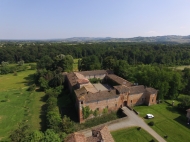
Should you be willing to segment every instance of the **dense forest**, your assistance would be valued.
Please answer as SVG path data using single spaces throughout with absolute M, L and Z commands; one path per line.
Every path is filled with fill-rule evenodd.
M 71 55 L 74 58 L 78 58 L 87 57 L 93 55 L 97 57 L 101 63 L 105 57 L 110 56 L 116 59 L 121 60 L 125 60 L 128 64 L 132 65 L 143 64 L 164 64 L 169 66 L 176 65 L 185 65 L 190 64 L 190 44 L 169 44 L 147 43 L 91 43 L 77 44 L 55 43 L 46 43 L 48 42 L 40 43 L 36 42 L 32 43 L 18 43 L 10 42 L 1 44 L 0 51 L 0 62 L 4 61 L 9 63 L 16 62 L 23 60 L 26 62 L 35 62 L 42 58 L 43 56 L 47 55 L 51 58 L 53 58 L 59 54 Z

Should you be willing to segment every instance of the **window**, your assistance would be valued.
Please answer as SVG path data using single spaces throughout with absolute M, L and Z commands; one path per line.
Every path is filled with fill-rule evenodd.
M 96 109 L 99 111 L 99 108 Z
M 81 101 L 81 104 L 83 104 L 83 101 Z
M 132 104 L 132 99 L 131 102 Z
M 153 103 L 154 99 L 154 97 L 152 100 Z
M 106 108 L 108 109 L 108 105 Z
M 115 107 L 117 107 L 117 104 L 115 104 Z

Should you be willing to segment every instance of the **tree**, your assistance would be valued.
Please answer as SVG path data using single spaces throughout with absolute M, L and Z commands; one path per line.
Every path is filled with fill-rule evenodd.
M 50 129 L 47 129 L 44 134 L 44 138 L 43 141 L 46 142 L 61 142 L 61 140 L 58 134 L 55 133 L 54 130 Z
M 46 55 L 47 56 L 43 56 L 37 63 L 37 69 L 51 69 L 53 62 L 53 61 L 50 57 Z
M 85 119 L 89 117 L 91 113 L 90 107 L 88 106 L 84 107 L 82 107 L 83 118 Z
M 74 122 L 70 120 L 70 118 L 65 115 L 64 116 L 62 120 L 63 132 L 64 132 L 68 134 L 74 132 L 75 128 L 74 127 Z
M 48 111 L 47 116 L 46 114 L 47 120 L 47 125 L 49 129 L 53 129 L 56 133 L 61 131 L 62 127 L 62 122 L 60 114 L 54 111 Z
M 24 60 L 21 60 L 17 62 L 19 66 L 25 65 L 24 64 Z
M 48 82 L 44 77 L 40 77 L 39 81 L 41 90 L 45 90 L 49 88 Z
M 91 56 L 90 56 L 82 58 L 81 65 L 81 70 L 94 70 L 101 69 L 101 65 L 97 56 L 93 55 Z
M 188 68 L 184 68 L 183 72 L 182 70 L 183 76 L 183 83 L 184 81 L 183 85 L 184 85 L 183 93 L 190 95 L 190 87 L 189 89 L 190 83 L 190 69 Z
M 177 72 L 172 71 L 174 72 L 170 75 L 172 76 L 170 81 L 169 84 L 170 85 L 169 92 L 169 96 L 167 96 L 171 99 L 176 99 L 179 95 L 179 91 L 181 91 L 183 89 L 182 78 L 181 74 Z
M 19 142 L 23 140 L 24 139 L 26 139 L 24 138 L 28 135 L 28 131 L 27 131 L 29 127 L 28 125 L 23 125 L 25 124 L 21 123 L 17 126 L 19 127 L 11 133 L 10 138 L 12 142 Z
M 29 136 L 24 139 L 23 141 L 28 142 L 42 142 L 44 138 L 44 136 L 43 132 L 36 130 L 37 131 L 33 131 L 30 135 L 29 133 Z
M 103 66 L 102 64 L 103 68 L 104 69 L 114 69 L 116 62 L 116 60 L 111 56 L 107 56 L 103 61 Z
M 9 65 L 9 63 L 7 62 L 2 61 L 1 64 L 3 67 Z
M 78 61 L 78 70 L 81 71 L 82 69 L 82 60 L 80 58 Z
M 54 87 L 55 87 L 59 86 L 63 84 L 65 79 L 65 76 L 60 73 L 59 74 L 55 74 L 53 79 L 51 81 L 50 79 L 49 86 Z

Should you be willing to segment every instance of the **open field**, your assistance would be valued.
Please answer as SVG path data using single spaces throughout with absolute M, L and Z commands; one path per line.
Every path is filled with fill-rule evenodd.
M 176 107 L 172 107 L 169 103 L 161 103 L 163 104 L 159 104 L 147 107 L 148 106 L 137 106 L 133 108 L 141 114 L 139 114 L 145 121 L 145 122 L 149 123 L 150 121 L 154 121 L 154 126 L 151 127 L 159 134 L 163 137 L 167 135 L 168 136 L 167 141 L 170 142 L 179 141 L 183 142 L 187 142 L 190 140 L 190 136 L 189 134 L 190 130 L 190 126 L 188 124 L 187 126 L 187 121 L 186 114 L 184 113 L 179 113 Z M 145 117 L 147 113 L 153 114 L 155 118 L 151 119 L 147 119 L 143 118 Z
M 23 122 L 30 125 L 30 129 L 33 130 L 40 130 L 41 128 L 41 120 L 40 116 L 41 112 L 41 107 L 42 107 L 44 103 L 42 100 L 43 95 L 44 97 L 44 93 L 40 92 L 31 92 L 27 91 L 28 86 L 31 82 L 31 75 L 36 72 L 34 71 L 36 70 L 25 70 L 27 71 L 19 72 L 18 72 L 16 77 L 12 74 L 2 75 L 0 77 L 0 140 L 8 140 L 8 137 L 12 131 L 16 129 L 19 123 Z
M 170 68 L 178 70 L 183 70 L 185 68 L 190 68 L 190 65 L 186 65 L 184 66 L 180 66 L 172 67 L 168 67 Z
M 74 59 L 73 70 L 74 71 L 78 71 L 78 60 L 80 59 Z
M 21 89 L 28 88 L 28 83 L 31 83 L 29 82 L 31 79 L 31 74 L 34 74 L 35 72 L 35 70 L 25 70 L 27 71 L 19 72 L 18 71 L 17 76 L 12 75 L 14 74 L 0 75 L 0 92 L 2 91 L 15 90 L 13 89 L 17 90 Z
M 111 132 L 112 135 L 115 141 L 116 142 L 150 142 L 153 138 L 155 142 L 157 141 L 148 133 L 144 130 L 142 129 L 138 130 L 137 128 L 139 127 L 130 127 L 132 128 L 128 128 L 115 131 Z

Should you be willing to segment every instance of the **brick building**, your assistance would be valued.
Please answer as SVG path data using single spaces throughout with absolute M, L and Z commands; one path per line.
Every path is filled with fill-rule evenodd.
M 74 72 L 67 74 L 67 78 L 70 91 L 75 93 L 76 97 L 76 103 L 75 105 L 78 112 L 79 122 L 83 122 L 84 120 L 82 111 L 82 107 L 89 106 L 92 111 L 98 110 L 100 113 L 106 108 L 109 110 L 117 110 L 122 107 L 124 106 L 128 106 L 132 107 L 132 106 L 144 104 L 149 105 L 156 104 L 157 90 L 153 88 L 147 87 L 140 85 L 134 84 L 116 75 L 111 71 L 103 70 L 97 70 L 93 71 Z M 93 78 L 96 78 L 101 79 L 101 83 L 97 83 L 93 84 L 88 80 Z
M 96 128 L 92 129 L 92 136 L 87 137 L 86 138 L 84 134 L 80 133 L 74 133 L 69 135 L 65 140 L 67 142 L 114 142 L 114 140 L 112 136 L 109 131 L 107 126 L 103 126 Z

